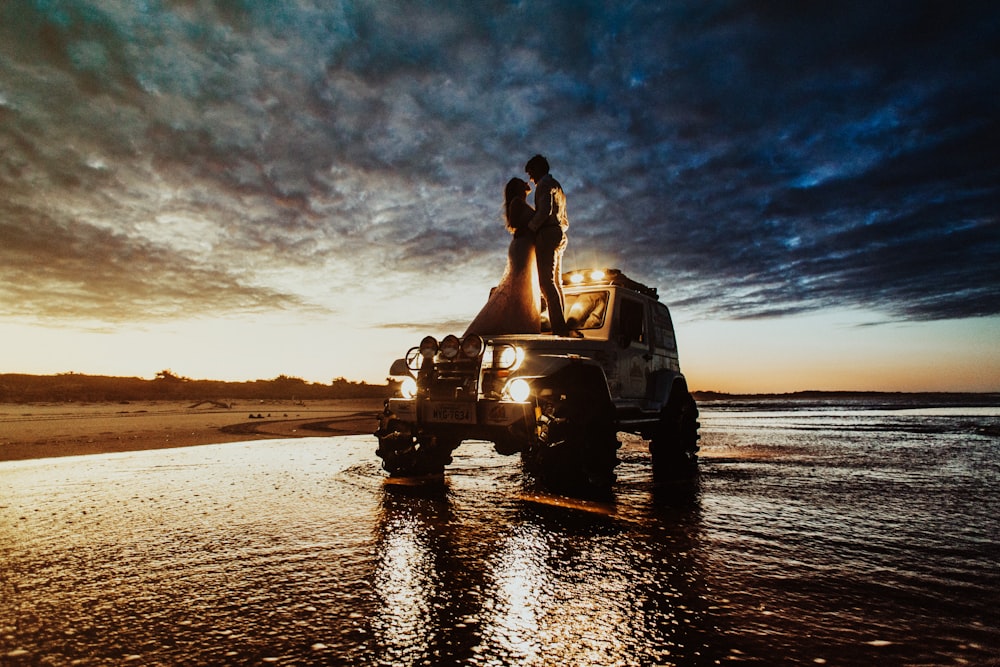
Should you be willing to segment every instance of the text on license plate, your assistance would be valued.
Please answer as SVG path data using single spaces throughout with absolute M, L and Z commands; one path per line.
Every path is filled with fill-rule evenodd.
M 474 404 L 435 404 L 429 406 L 429 421 L 435 422 L 458 423 L 475 423 L 475 408 Z

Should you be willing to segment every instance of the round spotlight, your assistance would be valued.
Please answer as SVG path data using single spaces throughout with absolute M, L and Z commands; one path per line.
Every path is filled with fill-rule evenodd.
M 471 334 L 462 341 L 461 351 L 466 357 L 473 358 L 477 358 L 482 353 L 484 345 L 482 338 L 476 334 Z
M 527 400 L 531 393 L 531 388 L 529 383 L 525 380 L 521 378 L 513 378 L 506 386 L 506 393 L 514 402 L 523 402 Z
M 600 281 L 605 279 L 606 275 L 605 271 L 601 270 L 593 270 L 590 274 L 590 280 L 595 282 Z
M 523 350 L 517 346 L 509 345 L 500 346 L 497 367 L 502 370 L 512 370 L 518 367 L 524 356 Z
M 438 350 L 438 343 L 433 336 L 425 336 L 420 343 L 420 354 L 425 358 L 433 358 Z
M 572 273 L 569 278 L 569 282 L 574 285 L 582 283 L 584 280 L 584 275 L 581 273 Z
M 401 381 L 400 392 L 402 397 L 406 399 L 411 399 L 417 394 L 417 384 L 415 379 L 411 377 L 406 377 Z
M 452 360 L 457 357 L 461 348 L 461 344 L 459 340 L 456 336 L 449 334 L 441 341 L 440 352 L 445 359 Z

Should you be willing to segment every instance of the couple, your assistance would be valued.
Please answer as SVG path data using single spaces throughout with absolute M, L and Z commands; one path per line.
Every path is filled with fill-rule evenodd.
M 545 296 L 552 333 L 561 336 L 571 335 L 564 318 L 564 302 L 562 290 L 561 260 L 566 244 L 565 232 L 568 226 L 565 195 L 560 185 L 549 173 L 549 164 L 543 156 L 535 155 L 525 165 L 525 171 L 535 185 L 534 208 L 527 203 L 529 184 L 518 178 L 511 179 L 505 188 L 503 213 L 507 228 L 514 236 L 509 247 L 507 266 L 499 284 L 493 289 L 486 304 L 466 330 L 466 334 L 492 335 L 541 332 L 540 297 Z

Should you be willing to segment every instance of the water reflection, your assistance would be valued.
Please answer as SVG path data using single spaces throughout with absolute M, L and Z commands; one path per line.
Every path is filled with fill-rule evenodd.
M 418 520 L 411 515 L 402 513 L 386 521 L 384 538 L 379 547 L 374 589 L 381 605 L 381 613 L 374 619 L 373 628 L 381 643 L 394 658 L 411 661 L 415 658 L 427 655 L 432 633 L 427 625 L 431 610 L 431 600 L 435 593 L 435 583 L 430 576 L 433 572 L 433 553 Z
M 552 645 L 551 638 L 544 637 L 540 631 L 540 617 L 544 609 L 551 604 L 551 580 L 545 566 L 547 547 L 542 531 L 536 526 L 519 526 L 502 543 L 489 569 L 490 595 L 486 598 L 483 618 L 482 641 L 478 648 L 480 653 L 488 652 L 490 646 L 498 646 L 502 654 L 519 664 L 534 664 L 540 656 L 543 645 Z
M 639 665 L 683 660 L 688 664 L 713 664 L 707 635 L 718 631 L 709 614 L 699 557 L 696 486 L 657 488 L 645 480 L 620 485 L 627 505 L 554 495 L 525 485 L 520 495 L 470 495 L 460 474 L 443 483 L 423 485 L 384 484 L 376 544 L 374 587 L 378 602 L 372 625 L 382 662 L 403 664 L 546 665 Z
M 477 581 L 481 578 L 471 561 L 457 561 L 457 550 L 462 548 L 448 487 L 442 484 L 407 486 L 387 482 L 381 489 L 381 509 L 376 530 L 376 548 L 375 571 L 372 576 L 377 608 L 371 622 L 380 660 L 388 664 L 446 664 L 443 660 L 449 656 L 463 654 L 474 640 L 473 629 L 478 622 L 476 612 Z
M 889 416 L 844 415 L 831 425 L 821 416 L 813 427 L 785 429 L 765 419 L 729 424 L 730 414 L 703 410 L 702 475 L 697 485 L 655 484 L 642 442 L 623 446 L 618 483 L 606 498 L 579 498 L 547 492 L 526 482 L 516 459 L 497 457 L 487 443 L 463 443 L 441 484 L 406 487 L 387 483 L 375 460 L 371 436 L 263 442 L 0 464 L 0 665 L 134 664 L 583 665 L 836 664 L 840 665 L 989 664 L 1000 646 L 992 592 L 1000 590 L 994 546 L 1000 541 L 1000 461 L 996 431 L 1000 415 L 929 417 L 919 424 Z

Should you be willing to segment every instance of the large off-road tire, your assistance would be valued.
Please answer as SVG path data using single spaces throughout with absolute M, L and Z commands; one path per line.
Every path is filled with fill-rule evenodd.
M 508 456 L 522 452 L 525 446 L 525 438 L 519 438 L 512 436 L 506 436 L 501 438 L 497 438 L 494 442 L 494 448 L 497 453 L 504 456 Z
M 673 392 L 667 404 L 661 412 L 660 419 L 652 435 L 649 446 L 655 475 L 672 478 L 688 478 L 697 474 L 698 430 L 700 425 L 697 420 L 699 412 L 695 401 L 688 391 L 686 389 Z
M 441 474 L 446 466 L 452 462 L 451 452 L 460 445 L 460 441 L 428 435 L 415 436 L 410 425 L 400 421 L 386 409 L 379 419 L 379 427 L 375 434 L 379 442 L 377 454 L 382 460 L 382 466 L 391 476 L 400 477 L 424 476 Z
M 607 489 L 617 480 L 614 469 L 619 463 L 617 451 L 621 444 L 617 437 L 614 406 L 611 402 L 603 379 L 575 370 L 546 379 L 543 387 L 551 389 L 551 393 L 539 397 L 544 404 L 536 440 L 521 453 L 525 467 L 547 484 L 556 487 Z
M 534 439 L 537 429 L 533 421 L 531 422 L 520 422 L 507 428 L 503 433 L 496 436 L 493 440 L 495 450 L 499 455 L 508 456 L 524 452 L 526 448 L 530 446 Z

